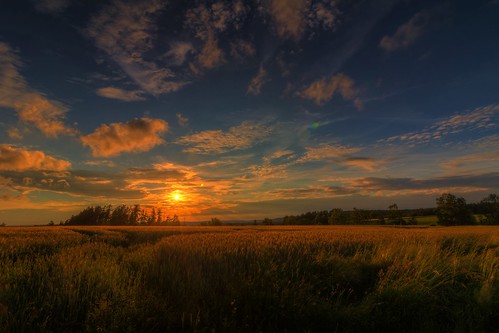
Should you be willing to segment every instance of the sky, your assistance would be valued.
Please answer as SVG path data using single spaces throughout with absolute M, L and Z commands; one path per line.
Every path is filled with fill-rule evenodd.
M 395 202 L 401 208 L 434 207 L 436 197 L 448 191 L 474 203 L 499 189 L 499 1 L 333 0 L 138 1 L 36 0 L 3 0 L 0 9 L 0 224 L 42 224 L 66 219 L 88 206 L 130 204 L 161 208 L 165 215 L 177 214 L 184 221 L 200 221 L 216 217 L 222 220 L 250 220 L 338 208 L 384 209 Z

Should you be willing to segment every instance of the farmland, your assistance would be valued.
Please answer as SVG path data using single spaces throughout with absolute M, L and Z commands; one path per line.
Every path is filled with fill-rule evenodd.
M 368 331 L 498 331 L 499 324 L 499 227 L 484 226 L 436 228 L 359 226 L 178 227 L 5 227 L 0 229 L 0 325 L 4 332 L 212 332 L 311 332 L 334 331 L 345 332 Z

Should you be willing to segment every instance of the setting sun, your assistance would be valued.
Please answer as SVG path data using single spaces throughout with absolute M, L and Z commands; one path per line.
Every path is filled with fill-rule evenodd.
M 180 199 L 180 195 L 177 193 L 178 194 L 174 194 L 174 199 L 178 201 Z

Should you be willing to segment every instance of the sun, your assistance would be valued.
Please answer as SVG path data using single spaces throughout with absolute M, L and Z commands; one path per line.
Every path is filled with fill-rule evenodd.
M 178 201 L 180 199 L 180 195 L 177 193 L 175 193 L 173 197 L 175 201 Z

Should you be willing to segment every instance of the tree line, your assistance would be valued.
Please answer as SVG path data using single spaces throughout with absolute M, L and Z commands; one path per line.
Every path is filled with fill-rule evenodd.
M 328 210 L 308 212 L 298 215 L 287 215 L 282 220 L 282 224 L 290 225 L 417 225 L 417 217 L 426 216 L 436 216 L 439 225 L 499 225 L 499 196 L 492 193 L 478 203 L 466 203 L 465 199 L 449 193 L 444 193 L 436 199 L 436 207 L 430 208 L 406 209 L 399 209 L 396 203 L 383 210 L 374 210 L 360 209 L 344 210 L 340 208 L 335 208 Z M 108 205 L 104 206 L 90 206 L 60 224 L 69 225 L 102 225 L 121 226 L 126 225 L 165 226 L 180 225 L 181 223 L 177 215 L 165 215 L 160 208 L 122 205 L 114 207 Z M 216 226 L 224 224 L 217 217 L 202 224 Z M 266 218 L 261 223 L 268 225 L 273 224 L 273 220 Z
M 346 211 L 340 208 L 335 208 L 331 210 L 317 211 L 309 212 L 298 215 L 285 216 L 283 220 L 283 224 L 292 225 L 366 225 L 413 225 L 418 223 L 416 217 L 436 215 L 439 225 L 472 225 L 476 224 L 489 225 L 499 225 L 499 196 L 495 194 L 491 194 L 479 202 L 468 204 L 464 198 L 456 196 L 450 193 L 444 193 L 436 199 L 436 207 L 432 208 L 406 209 L 398 209 L 397 204 L 393 204 L 384 210 L 370 210 L 354 208 Z
M 180 225 L 181 223 L 177 215 L 175 213 L 171 218 L 168 214 L 166 217 L 160 208 L 146 208 L 139 205 L 130 206 L 126 205 L 121 205 L 114 207 L 110 205 L 105 206 L 91 206 L 86 208 L 77 214 L 72 216 L 63 223 L 66 225 L 109 225 L 113 226 L 134 225 L 154 225 L 158 226 L 163 225 Z

